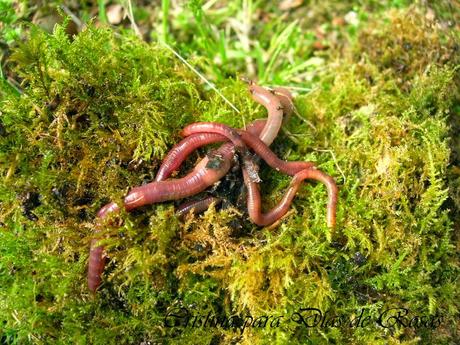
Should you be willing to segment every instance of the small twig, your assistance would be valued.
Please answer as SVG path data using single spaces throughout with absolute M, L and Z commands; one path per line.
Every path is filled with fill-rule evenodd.
M 338 163 L 335 155 L 333 151 L 332 150 L 324 149 L 320 149 L 312 148 L 316 151 L 321 152 L 329 152 L 331 154 L 335 164 L 337 168 L 341 174 L 344 180 L 344 184 L 346 182 L 346 178 L 344 173 L 342 169 L 340 167 Z
M 309 126 L 315 131 L 316 131 L 316 127 L 314 126 L 312 122 L 306 119 L 302 116 L 300 114 L 293 102 L 291 101 L 293 107 L 293 111 L 294 115 L 296 115 L 300 120 L 304 122 Z
M 294 142 L 295 144 L 299 144 L 299 140 L 295 138 L 295 136 L 289 131 L 284 127 L 281 128 L 282 130 L 290 140 Z
M 282 87 L 288 89 L 296 90 L 301 91 L 307 91 L 309 93 L 315 90 L 317 88 L 309 88 L 296 86 L 290 85 L 269 85 L 266 87 L 272 87 L 270 88 L 278 87 Z
M 23 93 L 23 92 L 20 88 L 20 84 L 14 79 L 10 77 L 6 78 L 8 79 L 5 79 L 8 84 L 20 95 L 24 94 Z
M 142 39 L 143 38 L 138 26 L 137 25 L 134 19 L 133 11 L 132 6 L 131 0 L 127 0 L 128 13 L 127 14 L 129 19 L 131 23 L 132 28 L 135 33 L 138 37 Z
M 65 5 L 60 5 L 61 9 L 70 17 L 73 22 L 77 25 L 78 29 L 81 29 L 84 25 L 82 21 Z

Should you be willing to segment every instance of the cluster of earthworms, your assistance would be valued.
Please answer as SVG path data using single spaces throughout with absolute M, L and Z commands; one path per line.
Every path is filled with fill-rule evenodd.
M 249 90 L 253 99 L 264 106 L 268 112 L 268 118 L 256 120 L 243 130 L 235 129 L 219 123 L 207 122 L 194 123 L 185 127 L 181 134 L 185 138 L 173 147 L 164 160 L 153 182 L 131 189 L 124 199 L 123 206 L 126 211 L 150 204 L 186 198 L 202 192 L 219 181 L 229 172 L 237 156 L 241 160 L 244 184 L 246 188 L 247 210 L 250 220 L 260 226 L 267 226 L 278 220 L 286 214 L 303 180 L 310 179 L 322 182 L 327 188 L 328 193 L 327 216 L 327 226 L 335 227 L 336 209 L 338 189 L 333 178 L 317 169 L 313 162 L 292 162 L 280 160 L 268 147 L 277 136 L 283 122 L 283 114 L 287 115 L 294 110 L 291 93 L 283 88 L 266 89 L 250 81 Z M 271 167 L 293 177 L 286 193 L 280 202 L 268 212 L 263 213 L 259 185 L 258 164 L 261 158 Z M 104 248 L 96 243 L 99 239 L 94 238 L 91 243 L 88 272 L 88 285 L 90 290 L 95 292 L 101 283 L 101 278 L 105 264 Z M 169 178 L 181 165 L 192 152 L 203 146 L 219 142 L 224 142 L 219 148 L 211 152 L 204 158 L 186 175 L 180 178 Z M 208 197 L 204 199 L 180 205 L 177 214 L 182 217 L 191 212 L 197 213 L 205 210 L 213 203 L 219 203 L 220 199 L 213 197 Z M 120 212 L 120 206 L 113 201 L 100 209 L 98 215 L 97 233 L 103 224 L 102 220 L 109 214 Z

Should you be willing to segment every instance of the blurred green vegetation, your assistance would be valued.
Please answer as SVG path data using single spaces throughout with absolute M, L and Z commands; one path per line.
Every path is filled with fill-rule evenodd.
M 103 0 L 81 4 L 60 1 L 0 2 L 1 87 L 0 96 L 0 342 L 7 344 L 119 344 L 327 344 L 454 344 L 458 339 L 460 189 L 458 9 L 450 2 L 416 3 L 404 1 L 378 2 L 320 2 L 194 1 L 179 3 L 163 0 L 144 5 L 122 2 L 128 16 L 116 24 L 108 24 L 112 4 Z M 238 128 L 267 113 L 252 101 L 240 76 L 255 78 L 264 86 L 285 85 L 296 93 L 297 116 L 291 116 L 272 149 L 286 160 L 310 160 L 336 179 L 340 189 L 337 229 L 325 227 L 326 192 L 321 184 L 305 184 L 287 217 L 275 228 L 259 228 L 251 224 L 241 209 L 212 209 L 181 224 L 174 214 L 174 203 L 156 204 L 122 216 L 123 226 L 107 228 L 104 243 L 110 259 L 100 291 L 94 299 L 85 285 L 88 251 L 97 210 L 110 200 L 120 201 L 130 187 L 152 180 L 163 155 L 178 140 L 181 127 L 195 121 L 219 121 Z M 305 327 L 287 318 L 307 306 L 351 318 L 362 309 L 375 319 L 385 308 L 406 307 L 413 315 L 444 316 L 439 328 L 396 326 L 388 330 L 373 323 L 367 327 Z M 164 318 L 170 307 L 184 307 L 199 315 L 285 315 L 280 326 L 239 329 L 165 327 Z M 262 165 L 264 199 L 268 208 L 280 199 L 290 179 Z M 214 84 L 241 112 L 237 113 L 166 47 L 174 48 Z M 195 163 L 197 154 L 184 166 L 184 171 Z

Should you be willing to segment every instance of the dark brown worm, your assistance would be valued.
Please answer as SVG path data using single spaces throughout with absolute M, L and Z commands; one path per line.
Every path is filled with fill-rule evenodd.
M 179 206 L 176 211 L 176 215 L 182 220 L 186 218 L 189 213 L 196 214 L 200 213 L 208 209 L 210 205 L 214 203 L 216 205 L 220 203 L 222 199 L 210 196 L 203 199 L 190 201 Z
M 286 193 L 280 202 L 276 206 L 266 213 L 262 213 L 261 202 L 261 198 L 258 184 L 252 181 L 247 171 L 243 167 L 243 177 L 248 191 L 247 196 L 248 211 L 250 219 L 256 224 L 260 226 L 266 226 L 271 224 L 286 214 L 303 180 L 308 179 L 318 180 L 326 185 L 328 191 L 327 222 L 328 227 L 334 228 L 336 221 L 336 209 L 338 193 L 338 189 L 333 178 L 314 168 L 302 170 L 295 174 Z

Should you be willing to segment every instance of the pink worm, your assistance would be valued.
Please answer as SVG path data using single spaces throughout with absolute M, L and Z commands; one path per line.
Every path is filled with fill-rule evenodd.
M 287 89 L 281 88 L 276 88 L 271 91 L 264 88 L 251 81 L 249 83 L 249 90 L 253 99 L 264 106 L 268 112 L 268 116 L 267 120 L 263 119 L 256 120 L 245 129 L 251 133 L 257 135 L 265 144 L 270 145 L 276 137 L 280 129 L 283 118 L 283 109 L 285 114 L 289 114 L 293 109 L 292 95 Z M 199 147 L 212 143 L 222 141 L 223 137 L 220 137 L 212 133 L 198 133 L 197 136 L 185 139 L 173 147 L 164 160 L 156 176 L 155 181 L 161 181 L 170 176 L 172 172 L 179 168 L 188 155 Z
M 178 169 L 189 155 L 197 149 L 206 145 L 219 142 L 228 141 L 227 137 L 220 134 L 206 132 L 198 133 L 188 136 L 182 140 L 172 148 L 164 159 L 156 175 L 155 181 L 162 181 L 168 178 L 172 173 L 174 171 Z M 263 119 L 259 119 L 247 126 L 246 130 L 251 133 L 258 136 L 266 124 L 267 120 Z
M 274 94 L 270 91 L 251 82 L 249 88 L 250 91 L 254 100 L 259 103 L 265 106 L 268 111 L 267 125 L 263 129 L 259 136 L 259 137 L 265 144 L 270 145 L 276 137 L 281 127 L 282 122 L 283 118 L 283 106 L 279 98 Z M 290 96 L 290 94 L 287 90 L 280 88 L 279 93 L 282 93 L 283 103 L 286 98 L 288 92 Z M 288 109 L 286 109 L 287 114 Z

